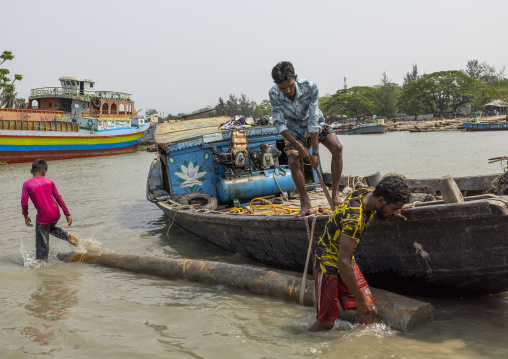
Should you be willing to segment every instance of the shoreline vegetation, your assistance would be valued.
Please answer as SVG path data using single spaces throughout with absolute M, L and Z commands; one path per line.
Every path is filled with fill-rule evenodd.
M 480 121 L 488 123 L 493 123 L 506 122 L 507 117 L 503 115 L 501 116 L 483 116 L 474 120 L 461 117 L 458 118 L 448 119 L 435 118 L 427 120 L 408 120 L 392 122 L 393 121 L 385 121 L 386 132 L 402 131 L 413 132 L 428 132 L 451 131 L 463 131 L 464 127 L 462 123 L 465 120 L 475 121 Z

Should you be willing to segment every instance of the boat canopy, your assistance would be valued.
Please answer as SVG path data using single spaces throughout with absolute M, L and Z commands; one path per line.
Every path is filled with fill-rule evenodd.
M 189 140 L 195 138 L 205 135 L 222 132 L 219 128 L 221 124 L 226 122 L 231 118 L 227 117 L 215 117 L 211 118 L 207 118 L 160 123 L 157 127 L 154 137 L 155 142 L 165 150 L 169 149 L 171 145 L 185 140 Z
M 207 143 L 230 139 L 232 130 L 223 130 L 219 129 L 220 125 L 228 122 L 232 118 L 224 116 L 225 117 L 217 117 L 197 119 L 162 123 L 158 125 L 154 137 L 155 143 L 161 148 L 166 151 L 170 148 L 176 149 L 185 147 L 194 146 Z M 255 126 L 243 128 L 246 132 L 246 137 L 264 135 L 278 135 L 276 128 L 270 124 L 263 126 Z M 172 146 L 178 143 L 178 146 Z
M 491 106 L 494 107 L 499 107 L 504 108 L 508 107 L 508 103 L 505 102 L 501 100 L 494 100 L 482 106 L 485 107 Z
M 60 77 L 59 80 L 61 83 L 62 87 L 78 87 L 78 88 L 82 85 L 79 83 L 83 83 L 87 88 L 94 88 L 95 86 L 95 81 L 88 79 L 76 77 L 66 76 L 62 77 Z

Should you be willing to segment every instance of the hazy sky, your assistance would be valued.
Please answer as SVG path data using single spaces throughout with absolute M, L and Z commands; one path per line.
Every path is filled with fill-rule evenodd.
M 420 73 L 465 69 L 468 60 L 477 59 L 499 69 L 508 64 L 508 0 L 461 1 L 435 0 L 418 1 L 356 0 L 345 1 L 209 0 L 77 1 L 3 0 L 1 4 L 0 51 L 11 50 L 16 58 L 2 65 L 25 77 L 17 86 L 19 97 L 28 98 L 30 88 L 59 86 L 58 78 L 62 76 L 86 77 L 96 81 L 98 90 L 132 93 L 138 109 L 154 108 L 166 114 L 185 113 L 216 104 L 219 97 L 226 98 L 232 93 L 238 96 L 242 93 L 258 103 L 265 99 L 272 84 L 271 69 L 278 61 L 292 61 L 299 76 L 317 82 L 321 94 L 334 93 L 343 86 L 345 76 L 349 87 L 378 84 L 384 70 L 392 81 L 401 84 L 405 73 L 416 63 Z

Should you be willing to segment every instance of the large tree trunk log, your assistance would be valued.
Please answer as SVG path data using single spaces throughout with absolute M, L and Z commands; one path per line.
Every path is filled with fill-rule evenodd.
M 81 262 L 97 264 L 109 267 L 174 279 L 183 279 L 192 281 L 223 285 L 234 288 L 243 289 L 253 293 L 281 298 L 291 302 L 299 302 L 299 294 L 302 281 L 299 276 L 247 265 L 236 265 L 210 261 L 183 259 L 174 259 L 132 255 L 125 255 L 109 253 L 59 253 L 58 258 L 65 262 Z M 411 330 L 433 319 L 435 311 L 431 304 L 416 300 L 379 289 L 371 288 L 375 302 L 379 312 L 378 319 L 394 329 L 405 331 Z M 314 306 L 314 281 L 307 280 L 302 304 L 306 306 Z M 356 312 L 339 310 L 339 319 L 351 321 L 356 320 Z

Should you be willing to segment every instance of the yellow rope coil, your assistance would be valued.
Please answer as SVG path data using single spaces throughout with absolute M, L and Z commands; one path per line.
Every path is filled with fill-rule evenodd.
M 256 215 L 293 215 L 297 213 L 302 209 L 298 206 L 275 205 L 269 201 L 263 198 L 253 198 L 250 203 L 250 210 L 251 214 Z M 319 213 L 331 213 L 331 207 L 321 207 L 317 206 L 312 208 Z M 267 203 L 263 205 L 253 205 L 254 201 L 259 201 Z

